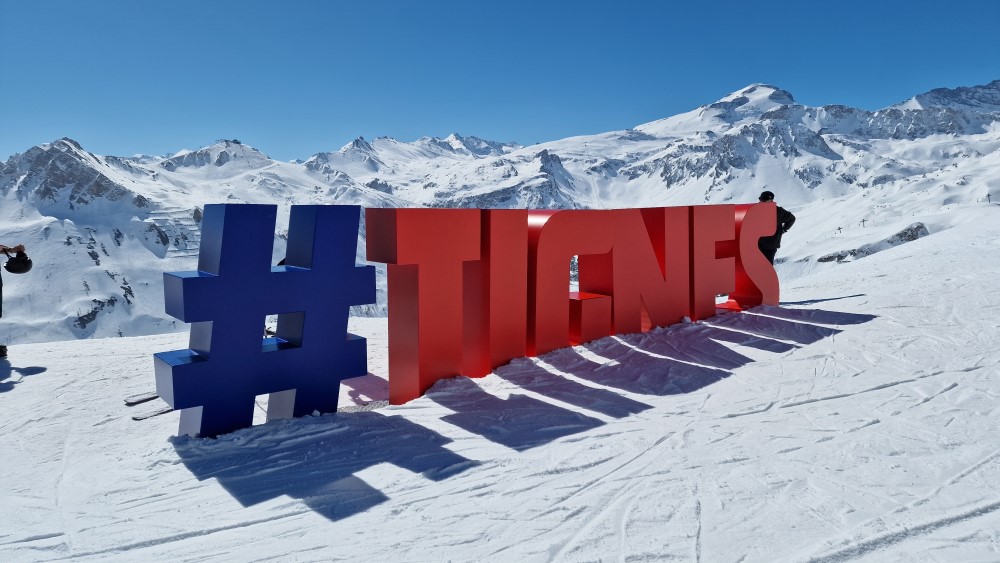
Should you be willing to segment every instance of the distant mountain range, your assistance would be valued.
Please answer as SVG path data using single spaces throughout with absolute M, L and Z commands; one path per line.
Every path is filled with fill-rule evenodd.
M 934 90 L 875 112 L 837 105 L 814 107 L 799 105 L 788 91 L 762 84 L 754 84 L 695 110 L 628 129 L 528 146 L 458 135 L 405 142 L 386 137 L 354 140 L 337 151 L 318 153 L 302 161 L 278 162 L 239 140 L 223 140 L 197 150 L 183 150 L 169 156 L 97 156 L 67 138 L 27 149 L 0 166 L 0 243 L 26 243 L 37 265 L 28 276 L 4 275 L 4 317 L 0 324 L 0 340 L 15 342 L 154 333 L 177 329 L 179 324 L 162 312 L 162 271 L 195 269 L 203 205 L 210 203 L 270 203 L 280 205 L 274 256 L 282 257 L 289 205 L 324 203 L 358 204 L 367 207 L 608 208 L 754 201 L 763 188 L 776 192 L 780 204 L 812 219 L 798 224 L 798 237 L 789 237 L 779 274 L 800 276 L 817 267 L 836 267 L 830 256 L 858 257 L 857 248 L 876 248 L 921 216 L 930 235 L 950 224 L 933 218 L 945 208 L 1000 200 L 1000 79 L 981 86 Z M 831 231 L 847 237 L 861 218 L 894 231 L 868 230 L 849 240 L 830 239 Z M 377 315 L 378 305 L 357 311 Z

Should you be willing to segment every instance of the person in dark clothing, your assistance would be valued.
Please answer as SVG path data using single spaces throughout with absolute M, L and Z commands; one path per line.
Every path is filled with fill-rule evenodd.
M 0 252 L 9 255 L 10 252 L 21 254 L 25 253 L 25 248 L 23 244 L 12 247 L 0 244 Z M 0 359 L 7 357 L 7 346 L 0 344 Z M 0 278 L 0 317 L 2 317 L 2 278 Z
M 772 265 L 773 264 L 776 253 L 780 245 L 782 235 L 790 229 L 795 221 L 795 216 L 780 206 L 777 209 L 777 214 L 776 229 L 773 235 L 760 238 L 758 242 L 759 248 Z M 759 202 L 768 202 L 774 200 L 774 194 L 769 191 L 763 191 L 759 198 Z

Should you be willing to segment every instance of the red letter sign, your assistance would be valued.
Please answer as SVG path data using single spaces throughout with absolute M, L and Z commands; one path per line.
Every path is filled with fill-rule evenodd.
M 529 211 L 529 274 L 528 307 L 529 355 L 539 355 L 570 345 L 570 299 L 574 301 L 573 307 L 577 324 L 573 329 L 575 335 L 587 334 L 591 339 L 611 334 L 610 296 L 586 293 L 569 296 L 569 267 L 572 256 L 610 253 L 614 242 L 615 211 L 592 211 L 570 210 L 566 211 Z M 580 279 L 586 275 L 581 265 Z
M 715 295 L 730 294 L 734 290 L 735 262 L 734 257 L 720 257 L 719 244 L 733 240 L 735 234 L 733 205 L 692 206 L 692 293 L 691 316 L 692 320 L 701 320 L 715 315 Z
M 438 380 L 462 374 L 463 357 L 463 262 L 480 259 L 480 210 L 471 209 L 372 209 L 366 210 L 368 260 L 388 263 L 390 367 L 389 398 L 391 404 L 401 404 L 418 397 Z
M 466 262 L 465 276 L 465 375 L 477 377 L 489 374 L 494 368 L 526 355 L 527 309 L 528 210 L 482 210 L 482 259 L 478 262 Z
M 776 223 L 776 205 L 772 201 L 749 205 L 737 205 L 735 210 L 736 230 L 739 246 L 736 256 L 735 292 L 729 296 L 743 309 L 763 304 L 770 305 L 779 305 L 779 284 L 776 272 L 773 267 L 759 250 L 758 241 L 760 237 L 773 235 Z
M 634 333 L 676 323 L 686 315 L 697 321 L 715 315 L 717 295 L 731 294 L 728 309 L 778 303 L 778 277 L 757 246 L 758 238 L 773 232 L 776 208 L 772 202 L 752 205 L 721 205 L 614 210 L 577 210 L 555 211 L 447 209 L 367 209 L 368 260 L 389 263 L 390 402 L 397 405 L 419 396 L 437 380 L 457 375 L 482 376 L 513 358 L 540 354 L 614 334 Z M 580 292 L 569 292 L 569 267 L 572 257 L 578 257 Z

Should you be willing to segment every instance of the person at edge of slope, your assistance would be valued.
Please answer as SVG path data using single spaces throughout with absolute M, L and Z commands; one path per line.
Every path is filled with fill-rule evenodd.
M 12 247 L 0 244 L 0 252 L 6 254 L 10 252 L 21 254 L 25 253 L 25 248 L 23 244 Z M 0 359 L 7 358 L 7 349 L 6 345 L 0 344 Z M 0 278 L 0 317 L 2 317 L 2 278 Z
M 782 235 L 790 229 L 795 221 L 795 216 L 783 208 L 779 206 L 777 206 L 776 229 L 774 234 L 770 236 L 761 237 L 758 242 L 758 246 L 761 251 L 773 266 L 775 256 L 780 244 Z M 767 202 L 774 201 L 774 194 L 770 191 L 763 191 L 760 195 L 759 202 Z

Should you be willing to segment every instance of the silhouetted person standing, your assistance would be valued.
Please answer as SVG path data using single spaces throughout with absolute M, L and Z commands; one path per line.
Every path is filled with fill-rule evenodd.
M 782 235 L 790 229 L 795 221 L 794 215 L 778 205 L 777 212 L 776 230 L 773 235 L 759 238 L 758 247 L 771 264 L 773 264 L 776 253 L 780 245 Z M 774 200 L 774 194 L 769 191 L 763 191 L 759 198 L 759 202 L 768 202 Z
M 23 244 L 12 247 L 0 244 L 0 253 L 6 254 L 9 258 L 11 252 L 17 253 L 15 258 L 18 264 L 26 264 L 26 269 L 18 269 L 17 267 L 7 266 L 8 271 L 15 273 L 21 273 L 30 269 L 30 261 L 25 254 L 25 248 Z M 6 345 L 0 344 L 0 359 L 7 358 L 7 349 Z M 2 316 L 2 278 L 0 278 L 0 316 Z

